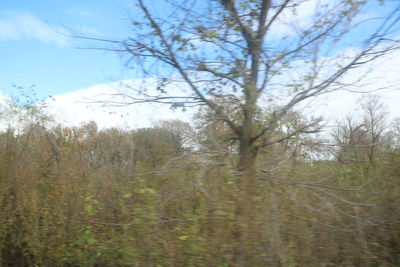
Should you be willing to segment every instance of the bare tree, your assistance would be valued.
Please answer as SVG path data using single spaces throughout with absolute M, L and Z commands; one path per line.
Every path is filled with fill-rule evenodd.
M 132 88 L 141 92 L 140 96 L 126 92 L 116 96 L 115 102 L 123 105 L 147 102 L 163 103 L 181 107 L 205 105 L 232 130 L 239 145 L 239 155 L 238 170 L 254 170 L 255 162 L 260 149 L 282 140 L 273 138 L 271 134 L 285 115 L 299 103 L 316 96 L 341 89 L 347 89 L 359 82 L 362 76 L 349 80 L 353 71 L 384 55 L 393 52 L 399 48 L 398 30 L 400 17 L 399 6 L 387 3 L 386 13 L 376 18 L 365 16 L 365 10 L 381 7 L 384 1 L 314 0 L 219 0 L 200 1 L 164 0 L 153 1 L 136 0 L 138 13 L 132 20 L 133 29 L 130 37 L 122 41 L 102 40 L 113 43 L 110 49 L 129 56 L 129 66 L 139 70 L 144 77 L 156 77 L 157 82 L 154 88 Z M 262 106 L 279 99 L 279 103 L 266 123 L 260 123 L 257 118 Z M 315 122 L 293 130 L 283 140 L 300 133 L 314 132 Z M 240 116 L 229 114 L 224 106 L 228 103 L 240 109 Z M 366 36 L 358 36 L 361 29 Z
M 368 152 L 371 146 L 370 140 L 368 132 L 364 123 L 357 122 L 349 115 L 343 122 L 339 122 L 336 128 L 332 130 L 331 135 L 333 137 L 335 145 L 337 145 L 333 153 L 338 161 L 342 163 L 355 162 L 365 162 L 368 158 Z
M 374 163 L 376 156 L 377 148 L 382 147 L 383 138 L 384 132 L 387 126 L 387 111 L 383 105 L 380 101 L 379 97 L 375 96 L 371 96 L 363 100 L 361 104 L 363 110 L 365 114 L 364 121 L 365 126 L 366 124 L 366 129 L 369 134 L 370 146 L 368 152 L 368 159 L 370 163 Z
M 387 142 L 384 137 L 385 131 L 387 127 L 387 112 L 377 95 L 370 95 L 360 100 L 360 105 L 363 113 L 361 120 L 358 121 L 349 115 L 344 122 L 339 122 L 337 128 L 332 130 L 331 135 L 338 148 L 334 153 L 335 157 L 341 162 L 367 162 L 373 164 L 376 159 L 379 148 L 383 148 L 383 143 Z

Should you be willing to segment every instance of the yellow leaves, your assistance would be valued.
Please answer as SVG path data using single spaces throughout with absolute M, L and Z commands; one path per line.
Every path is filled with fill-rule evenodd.
M 130 198 L 132 195 L 132 193 L 130 192 L 126 193 L 123 195 L 123 198 Z
M 139 188 L 138 193 L 143 194 L 147 194 L 152 195 L 156 194 L 155 190 L 151 188 L 142 188 L 144 189 L 140 189 Z
M 217 210 L 216 213 L 216 215 L 223 216 L 231 215 L 229 213 L 221 210 Z
M 179 240 L 184 241 L 188 239 L 190 237 L 187 235 L 182 235 L 178 237 Z
M 85 211 L 88 216 L 91 216 L 95 214 L 96 212 L 96 207 L 98 203 L 98 201 L 91 196 L 89 196 L 85 197 L 85 199 L 86 204 L 85 207 Z
M 257 196 L 253 197 L 253 200 L 256 201 L 260 201 L 264 199 L 264 197 L 262 196 Z
M 95 211 L 94 207 L 91 205 L 89 204 L 85 206 L 85 210 L 88 215 L 90 216 L 94 215 Z

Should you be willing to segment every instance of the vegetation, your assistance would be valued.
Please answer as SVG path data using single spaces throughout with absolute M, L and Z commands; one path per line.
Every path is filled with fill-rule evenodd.
M 19 122 L 0 133 L 0 266 L 18 266 L 396 266 L 400 265 L 399 190 L 400 162 L 399 121 L 395 121 L 390 129 L 378 100 L 373 98 L 365 101 L 362 107 L 365 113 L 361 118 L 349 117 L 322 138 L 316 134 L 322 130 L 321 118 L 308 118 L 295 110 L 299 104 L 316 96 L 340 90 L 360 90 L 371 63 L 399 50 L 400 5 L 387 5 L 374 19 L 362 12 L 388 2 L 340 0 L 330 1 L 282 0 L 220 0 L 198 1 L 165 0 L 151 6 L 148 1 L 136 0 L 138 14 L 132 22 L 133 34 L 123 41 L 83 38 L 110 43 L 111 47 L 103 48 L 129 57 L 128 66 L 138 71 L 146 84 L 112 95 L 113 100 L 96 99 L 92 101 L 120 106 L 148 102 L 167 104 L 175 108 L 203 106 L 196 118 L 196 129 L 181 121 L 167 121 L 150 128 L 131 130 L 111 129 L 99 130 L 94 122 L 80 127 L 53 126 L 35 104 L 25 106 L 21 111 L 16 104 L 10 111 Z
M 392 129 L 387 125 L 373 125 L 371 118 L 384 122 L 384 114 L 376 101 L 367 101 L 367 111 L 376 110 L 356 123 L 356 118 L 339 123 L 339 127 L 332 130 L 332 143 L 305 135 L 293 136 L 260 152 L 256 165 L 254 192 L 247 197 L 252 199 L 251 218 L 236 210 L 242 194 L 236 168 L 239 159 L 237 143 L 232 142 L 223 124 L 210 123 L 194 131 L 188 124 L 177 121 L 164 122 L 151 128 L 132 130 L 109 129 L 99 130 L 94 122 L 76 128 L 53 126 L 36 110 L 27 122 L 16 128 L 9 127 L 0 133 L 0 266 L 238 266 L 238 262 L 245 262 L 245 266 L 398 266 L 400 262 L 400 153 L 398 123 L 394 122 Z M 292 113 L 275 133 L 276 137 L 285 136 L 284 131 L 302 123 L 300 114 Z M 246 242 L 242 242 L 238 234 L 245 230 Z M 207 118 L 207 111 L 203 111 L 198 117 Z

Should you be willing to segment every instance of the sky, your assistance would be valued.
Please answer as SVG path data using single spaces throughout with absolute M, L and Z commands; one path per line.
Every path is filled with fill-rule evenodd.
M 126 0 L 36 0 L 0 0 L 0 74 L 0 91 L 10 94 L 16 93 L 13 85 L 27 87 L 34 85 L 39 98 L 43 98 L 49 95 L 57 95 L 89 87 L 96 84 L 128 78 L 118 54 L 95 50 L 78 49 L 89 45 L 83 40 L 74 38 L 70 36 L 87 36 L 103 38 L 121 38 L 126 37 L 129 31 L 128 13 L 132 11 L 132 1 Z
M 97 120 L 103 126 L 127 126 L 134 127 L 147 126 L 159 119 L 181 118 L 189 121 L 192 113 L 188 112 L 171 111 L 168 107 L 162 107 L 151 105 L 142 105 L 121 109 L 103 107 L 99 108 L 76 101 L 80 97 L 90 97 L 104 91 L 111 83 L 114 88 L 118 81 L 138 78 L 125 65 L 125 60 L 115 53 L 92 49 L 85 49 L 98 45 L 73 36 L 84 36 L 120 40 L 130 35 L 130 18 L 137 16 L 137 10 L 131 0 L 0 0 L 0 93 L 15 97 L 21 94 L 17 87 L 22 87 L 35 99 L 42 100 L 54 95 L 54 101 L 47 100 L 54 114 L 66 122 L 80 123 L 89 120 Z M 327 100 L 321 100 L 321 110 L 330 110 L 333 117 L 350 111 L 359 96 L 343 94 L 339 97 L 332 96 Z M 376 81 L 395 79 L 400 68 L 400 54 L 394 54 L 385 62 L 378 66 L 379 71 L 373 74 Z M 392 112 L 400 114 L 400 93 L 395 91 L 383 93 L 383 100 Z M 381 6 L 374 4 L 368 10 L 372 13 L 377 13 Z M 356 32 L 352 38 L 358 38 L 363 32 Z M 100 42 L 98 47 L 104 47 Z M 146 0 L 153 3 L 155 0 Z

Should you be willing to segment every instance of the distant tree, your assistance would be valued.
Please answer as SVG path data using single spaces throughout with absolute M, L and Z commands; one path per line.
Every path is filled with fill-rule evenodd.
M 335 156 L 338 161 L 343 163 L 354 162 L 364 162 L 368 157 L 368 153 L 370 142 L 368 134 L 363 123 L 359 123 L 355 122 L 353 118 L 349 117 L 343 122 L 340 122 L 337 127 L 331 134 L 335 141 L 335 143 L 338 147 L 335 152 Z
M 164 121 L 164 127 L 159 126 L 148 128 L 144 128 L 138 129 L 133 132 L 134 148 L 134 157 L 136 162 L 140 162 L 145 163 L 149 167 L 154 168 L 162 165 L 169 158 L 176 156 L 183 151 L 183 141 L 182 136 L 171 128 L 171 124 L 167 129 L 167 125 Z
M 378 96 L 368 96 L 361 99 L 360 104 L 363 113 L 361 118 L 358 120 L 349 116 L 347 118 L 344 122 L 339 122 L 338 127 L 332 131 L 332 136 L 339 147 L 335 154 L 337 159 L 341 162 L 367 162 L 372 163 L 376 160 L 377 154 L 382 148 L 385 141 L 385 130 L 387 127 L 387 113 Z
M 180 145 L 179 143 L 180 150 L 193 148 L 197 141 L 196 134 L 192 127 L 191 127 L 189 123 L 179 120 L 163 120 L 165 121 L 161 121 L 154 126 L 160 128 L 161 128 L 166 130 L 175 136 L 175 138 L 179 140 Z
M 365 113 L 364 118 L 364 122 L 366 130 L 369 134 L 370 145 L 367 153 L 369 162 L 373 163 L 376 159 L 377 150 L 382 147 L 384 140 L 385 129 L 387 128 L 387 117 L 388 113 L 378 96 L 371 96 L 364 99 L 361 103 L 362 109 Z

